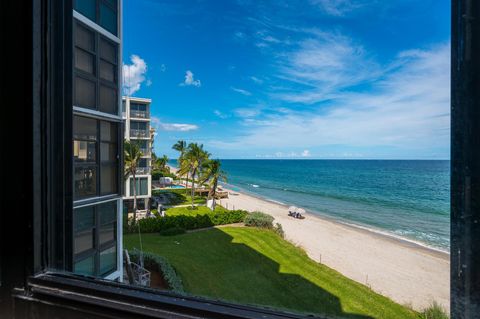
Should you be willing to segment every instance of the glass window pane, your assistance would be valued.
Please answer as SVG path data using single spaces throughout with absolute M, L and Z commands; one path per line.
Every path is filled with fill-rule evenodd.
M 96 143 L 94 142 L 79 141 L 75 140 L 73 146 L 74 158 L 75 162 L 95 162 L 96 158 Z
M 146 178 L 138 178 L 137 176 L 136 181 L 136 186 L 137 184 L 136 191 L 136 195 L 138 196 L 147 195 L 148 193 L 147 189 L 148 183 L 148 179 Z M 130 181 L 130 196 L 133 196 L 133 178 L 131 178 Z
M 88 206 L 90 207 L 85 207 L 74 209 L 74 253 L 77 254 L 85 251 L 94 248 L 94 233 L 95 219 L 94 206 Z
M 84 49 L 91 51 L 95 51 L 95 44 L 94 33 L 77 23 L 75 27 L 75 45 Z
M 100 103 L 99 110 L 103 112 L 114 114 L 117 112 L 117 94 L 115 89 L 105 86 L 101 85 L 100 90 Z
M 93 74 L 94 74 L 94 55 L 80 49 L 76 48 L 75 51 L 75 66 L 76 68 L 88 73 Z
M 88 18 L 95 22 L 96 20 L 96 1 L 94 0 L 75 0 L 75 10 L 82 14 Z
M 146 167 L 147 167 L 147 159 L 145 158 L 141 158 L 139 162 L 138 167 L 143 167 L 141 168 Z
M 110 32 L 115 35 L 117 34 L 117 17 L 116 12 L 106 5 L 102 3 L 100 5 L 100 25 Z
M 103 121 L 101 121 L 101 141 L 117 142 L 117 136 L 118 132 L 117 129 L 117 125 L 118 124 L 109 122 Z
M 114 64 L 118 63 L 117 62 L 117 48 L 118 46 L 103 38 L 100 38 L 100 45 L 99 43 L 100 51 L 100 57 Z
M 100 224 L 102 225 L 107 223 L 116 222 L 117 208 L 117 206 L 116 201 L 111 201 L 97 206 L 97 210 L 99 215 L 100 220 Z
M 102 195 L 109 194 L 117 193 L 117 168 L 115 164 L 113 165 L 102 165 L 101 168 L 101 178 L 100 185 L 101 193 Z
M 148 193 L 148 179 L 146 178 L 142 178 L 140 181 L 140 193 L 143 195 L 147 195 Z
M 93 276 L 95 273 L 94 260 L 94 256 L 91 256 L 75 263 L 74 266 L 74 272 L 78 274 L 87 275 Z
M 74 209 L 74 231 L 77 232 L 82 231 L 93 228 L 95 224 L 95 219 L 94 206 L 90 206 L 86 207 L 78 208 Z
M 114 223 L 105 224 L 101 226 L 100 225 L 99 236 L 99 244 L 102 245 L 115 240 L 115 230 L 116 222 Z
M 141 111 L 145 112 L 146 110 L 147 105 L 142 103 L 131 103 L 130 106 L 131 110 L 140 111 Z
M 112 82 L 116 82 L 116 66 L 110 63 L 109 63 L 102 60 L 101 59 L 99 68 L 100 70 L 99 75 L 100 73 L 100 78 Z
M 117 269 L 117 257 L 116 246 L 107 249 L 101 252 L 100 253 L 100 275 L 104 275 Z
M 74 182 L 75 185 L 74 189 L 74 193 L 76 198 L 91 196 L 96 194 L 96 167 L 75 167 Z
M 79 116 L 74 116 L 73 123 L 73 135 L 74 139 L 81 140 L 97 140 L 97 120 Z
M 101 162 L 115 162 L 117 159 L 117 155 L 116 144 L 108 143 L 101 143 L 101 148 L 100 152 L 101 156 Z
M 96 109 L 96 86 L 95 82 L 87 80 L 76 75 L 75 80 L 75 98 L 74 105 L 79 106 Z

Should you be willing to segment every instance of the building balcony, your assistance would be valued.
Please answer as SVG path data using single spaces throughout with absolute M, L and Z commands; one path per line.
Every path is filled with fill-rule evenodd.
M 141 153 L 142 151 L 143 157 L 149 157 L 151 156 L 150 149 L 142 148 L 140 148 Z
M 144 130 L 132 129 L 130 131 L 130 137 L 145 138 L 150 138 L 150 134 L 148 130 Z
M 150 117 L 148 112 L 135 110 L 130 110 L 130 117 L 133 118 L 149 119 L 149 117 Z
M 150 173 L 150 167 L 137 167 L 136 170 L 136 174 L 141 175 L 151 174 Z

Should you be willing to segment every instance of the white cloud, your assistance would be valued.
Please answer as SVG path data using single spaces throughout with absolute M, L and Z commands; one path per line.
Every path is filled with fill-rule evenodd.
M 201 81 L 197 79 L 194 78 L 194 74 L 189 70 L 187 70 L 185 75 L 185 79 L 184 82 L 180 83 L 180 86 L 191 86 L 200 87 L 201 85 Z
M 151 117 L 152 124 L 157 132 L 160 130 L 167 131 L 175 131 L 186 132 L 196 130 L 200 128 L 196 125 L 192 124 L 178 123 L 168 123 L 162 122 L 159 118 L 155 117 Z
M 222 119 L 225 119 L 229 117 L 229 115 L 225 114 L 222 112 L 218 110 L 214 110 L 214 114 L 218 117 Z
M 234 110 L 235 115 L 242 118 L 249 118 L 257 116 L 260 112 L 259 110 L 246 108 L 238 108 Z
M 254 83 L 259 84 L 263 84 L 264 81 L 254 76 L 250 76 L 250 78 Z
M 304 150 L 301 154 L 302 157 L 310 157 L 311 155 L 309 150 Z
M 310 104 L 336 98 L 338 91 L 377 78 L 385 72 L 386 68 L 379 65 L 370 57 L 362 45 L 356 43 L 351 39 L 339 33 L 328 33 L 317 30 L 309 30 L 307 38 L 299 42 L 296 48 L 285 53 L 279 64 L 279 78 L 304 87 L 300 92 L 297 87 L 277 92 L 273 96 L 288 102 L 294 102 Z
M 231 90 L 232 90 L 243 95 L 247 96 L 251 96 L 252 94 L 252 93 L 246 90 L 238 88 L 232 87 L 231 86 Z
M 215 147 L 231 150 L 240 149 L 305 148 L 309 149 L 337 145 L 356 147 L 355 152 L 367 157 L 375 150 L 388 148 L 388 155 L 393 150 L 401 150 L 406 157 L 415 158 L 426 157 L 434 153 L 443 158 L 448 157 L 449 151 L 450 121 L 450 45 L 444 44 L 425 50 L 402 51 L 392 63 L 396 68 L 385 68 L 389 71 L 378 76 L 375 80 L 363 75 L 353 74 L 356 83 L 371 81 L 371 89 L 361 92 L 348 90 L 346 86 L 337 91 L 332 89 L 329 94 L 336 97 L 321 107 L 311 107 L 309 111 L 290 113 L 280 113 L 265 115 L 257 121 L 249 122 L 241 138 L 216 142 Z M 317 68 L 321 65 L 340 65 L 342 61 L 331 58 L 324 60 L 320 56 L 321 61 L 317 66 L 313 60 L 303 64 L 311 67 L 304 69 L 302 77 L 306 78 L 312 74 L 309 69 L 320 72 Z M 322 73 L 313 83 L 328 82 Z M 344 79 L 351 78 L 347 72 L 342 78 L 333 82 L 342 84 Z M 299 90 L 298 96 L 306 96 Z M 354 152 L 345 151 L 346 156 Z M 249 112 L 242 111 L 245 116 Z
M 141 88 L 141 84 L 145 81 L 145 75 L 147 71 L 147 65 L 145 61 L 137 55 L 130 55 L 131 64 L 123 64 L 122 72 L 123 76 L 123 94 L 129 96 L 135 93 Z
M 325 13 L 329 15 L 341 17 L 342 16 L 366 5 L 366 1 L 364 0 L 311 0 L 311 3 L 320 7 Z

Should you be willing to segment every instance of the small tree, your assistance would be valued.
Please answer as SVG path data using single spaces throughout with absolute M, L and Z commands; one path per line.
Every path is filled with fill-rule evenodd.
M 179 157 L 177 161 L 178 167 L 179 169 L 177 173 L 180 178 L 185 175 L 186 175 L 186 185 L 185 183 L 186 195 L 188 191 L 188 189 L 187 191 L 188 183 L 188 175 L 189 171 L 187 170 L 182 170 L 182 164 L 184 161 L 184 155 L 186 151 L 187 147 L 187 143 L 183 140 L 180 140 L 172 146 L 173 147 L 171 148 L 181 153 L 180 154 Z
M 227 181 L 226 171 L 221 170 L 221 162 L 218 158 L 214 160 L 210 160 L 206 161 L 203 165 L 203 174 L 200 183 L 203 183 L 207 181 L 210 189 L 208 195 L 208 199 L 212 199 L 213 203 L 212 207 L 215 207 L 216 191 L 218 184 L 219 180 Z
M 126 179 L 132 175 L 134 204 L 133 205 L 133 213 L 134 221 L 136 221 L 137 205 L 136 185 L 137 187 L 136 178 L 136 171 L 139 164 L 140 160 L 143 155 L 138 144 L 138 143 L 133 142 L 126 140 L 124 142 L 125 177 Z
M 192 179 L 191 196 L 192 208 L 194 208 L 195 181 L 195 177 L 198 177 L 199 173 L 201 173 L 203 163 L 207 161 L 210 155 L 208 152 L 203 149 L 203 145 L 199 145 L 196 143 L 190 143 L 187 150 L 184 155 L 180 168 L 180 172 L 189 172 Z

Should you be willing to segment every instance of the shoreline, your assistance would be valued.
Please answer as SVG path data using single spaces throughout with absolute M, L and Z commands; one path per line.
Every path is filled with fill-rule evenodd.
M 382 236 L 393 241 L 397 241 L 401 244 L 409 246 L 413 246 L 437 254 L 446 255 L 447 258 L 450 258 L 450 252 L 441 248 L 432 246 L 426 243 L 391 233 L 385 230 L 366 225 L 363 225 L 345 221 L 323 214 L 320 212 L 310 210 L 306 212 L 309 216 L 334 223 L 337 223 L 360 231 L 364 231 L 375 235 Z M 268 202 L 282 206 L 287 210 L 291 206 L 297 206 L 294 204 L 289 204 L 257 194 L 247 190 L 245 190 L 233 184 L 225 184 L 222 188 L 230 193 L 231 192 L 242 194 L 255 198 L 259 200 Z M 240 191 L 236 191 L 229 188 L 228 186 L 232 186 L 241 189 Z
M 232 190 L 231 187 L 238 188 L 234 185 L 225 184 L 221 187 L 229 193 L 229 199 L 222 199 L 218 201 L 220 205 L 227 205 L 236 209 L 244 209 L 248 211 L 262 211 L 273 216 L 276 222 L 280 223 L 285 231 L 286 239 L 294 244 L 303 248 L 310 258 L 340 272 L 347 277 L 368 286 L 375 291 L 392 299 L 401 304 L 408 304 L 418 310 L 429 306 L 432 301 L 436 301 L 448 311 L 449 307 L 449 253 L 409 239 L 366 227 L 337 220 L 328 216 L 307 212 L 304 220 L 297 220 L 287 215 L 289 205 L 242 190 Z

